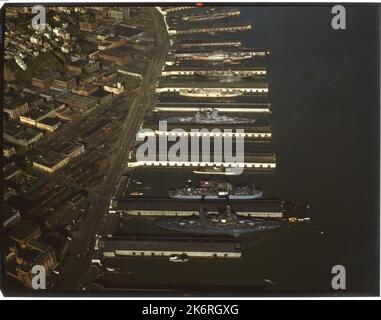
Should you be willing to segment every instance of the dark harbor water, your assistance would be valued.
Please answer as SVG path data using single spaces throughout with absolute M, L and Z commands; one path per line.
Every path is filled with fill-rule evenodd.
M 331 6 L 291 7 L 241 7 L 241 19 L 252 21 L 253 31 L 235 36 L 249 47 L 268 48 L 271 52 L 269 67 L 270 97 L 273 113 L 271 119 L 273 137 L 272 150 L 277 156 L 277 169 L 275 174 L 259 174 L 228 178 L 232 181 L 253 183 L 261 187 L 265 195 L 291 201 L 298 204 L 308 201 L 312 207 L 312 224 L 300 225 L 276 234 L 262 241 L 260 236 L 241 236 L 246 246 L 241 260 L 234 261 L 194 260 L 184 264 L 174 264 L 159 259 L 129 261 L 126 267 L 134 273 L 124 279 L 129 282 L 140 283 L 201 284 L 220 284 L 247 287 L 263 284 L 263 279 L 271 279 L 276 283 L 270 290 L 280 293 L 338 293 L 331 289 L 331 270 L 334 265 L 344 265 L 347 273 L 347 294 L 369 294 L 378 291 L 379 249 L 379 185 L 379 84 L 378 80 L 379 62 L 379 25 L 376 7 L 347 6 L 347 31 L 334 31 L 331 27 Z M 183 184 L 186 179 L 195 177 L 191 173 L 136 170 L 136 178 L 152 189 L 144 191 L 145 195 L 152 193 L 158 196 L 166 196 L 168 188 Z M 155 232 L 159 231 L 152 221 L 130 220 L 126 231 Z M 111 276 L 104 279 L 115 283 L 120 281 L 120 277 Z

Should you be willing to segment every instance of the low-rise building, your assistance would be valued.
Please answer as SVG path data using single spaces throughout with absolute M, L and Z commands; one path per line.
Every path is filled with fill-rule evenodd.
M 58 72 L 52 72 L 48 73 L 43 73 L 32 78 L 32 83 L 34 86 L 46 89 L 50 87 L 51 83 L 57 78 L 61 76 L 60 75 Z
M 72 91 L 74 93 L 85 96 L 89 96 L 92 93 L 98 90 L 100 88 L 97 85 L 93 84 L 88 84 L 90 85 L 86 85 Z
M 85 148 L 83 144 L 70 141 L 66 141 L 58 147 L 56 149 L 57 152 L 64 156 L 68 158 L 69 161 L 78 156 L 85 151 Z
M 4 113 L 8 114 L 10 119 L 18 119 L 20 115 L 22 115 L 29 111 L 30 109 L 28 102 L 19 100 L 17 101 L 15 101 L 9 104 L 6 103 L 3 108 Z
M 115 63 L 118 65 L 124 65 L 133 60 L 133 54 L 131 46 L 127 45 L 125 45 L 120 47 L 112 49 L 104 50 L 99 53 L 99 58 L 107 60 Z
M 97 30 L 98 26 L 96 22 L 90 22 L 83 21 L 79 22 L 80 31 L 85 31 L 92 32 L 96 30 Z
M 61 122 L 60 119 L 56 118 L 49 117 L 42 119 L 38 122 L 37 123 L 37 128 L 51 132 L 52 132 L 56 130 L 61 126 Z
M 134 77 L 140 79 L 144 78 L 142 76 L 143 70 L 135 68 L 134 66 L 126 66 L 118 68 L 117 72 L 120 74 L 129 76 Z
M 69 161 L 68 157 L 57 152 L 50 150 L 41 155 L 37 158 L 37 159 L 33 161 L 33 167 L 44 172 L 51 173 L 66 165 Z
M 79 75 L 83 73 L 91 73 L 99 69 L 100 69 L 100 65 L 98 61 L 97 61 L 78 60 L 66 66 L 68 70 L 71 74 L 75 75 Z
M 117 20 L 123 21 L 127 21 L 131 16 L 130 12 L 130 8 L 109 8 L 108 14 L 110 18 Z
M 56 103 L 51 104 L 35 108 L 24 115 L 20 116 L 20 122 L 36 127 L 43 130 L 52 131 L 57 130 L 61 123 L 62 122 L 58 119 L 51 116 L 56 115 L 56 111 L 64 109 L 64 104 Z
M 88 111 L 93 108 L 97 105 L 97 99 L 76 94 L 69 92 L 62 95 L 57 98 L 57 101 L 61 102 L 69 106 L 74 108 L 79 111 L 84 112 Z
M 64 75 L 59 78 L 54 80 L 51 86 L 52 89 L 60 91 L 67 91 L 72 89 L 76 87 L 77 83 L 77 81 L 74 77 L 66 75 Z
M 39 238 L 41 234 L 41 230 L 38 224 L 34 223 L 30 221 L 24 221 L 19 224 L 11 231 L 9 235 L 10 239 L 11 239 L 17 242 L 21 247 L 25 248 L 27 245 L 29 241 L 35 240 Z
M 28 127 L 28 128 L 23 127 L 19 124 L 15 123 L 7 123 L 4 127 L 3 138 L 9 142 L 20 146 L 27 147 L 34 143 L 43 137 L 43 133 L 41 131 L 33 129 Z
M 34 126 L 37 126 L 37 122 L 45 116 L 49 111 L 36 108 L 37 109 L 33 109 L 23 115 L 20 116 L 19 119 L 21 123 L 23 123 Z
M 120 82 L 112 82 L 110 83 L 103 86 L 105 87 L 103 87 L 105 91 L 110 92 L 114 94 L 120 94 L 124 92 L 125 91 L 125 87 L 124 83 Z
M 115 48 L 122 46 L 127 44 L 127 40 L 125 38 L 117 37 L 113 36 L 115 37 L 109 37 L 104 40 L 98 44 L 98 50 L 103 50 Z
M 18 175 L 22 172 L 22 169 L 13 161 L 9 159 L 3 159 L 5 160 L 3 164 L 3 179 L 6 180 L 4 181 L 9 180 Z
M 118 36 L 124 38 L 129 41 L 132 41 L 144 35 L 144 29 L 141 28 L 137 26 L 133 25 L 120 23 L 115 27 L 115 31 Z
M 97 99 L 99 105 L 105 104 L 111 101 L 112 99 L 112 93 L 109 92 L 102 89 L 100 89 L 92 93 L 91 94 L 90 96 L 96 99 Z
M 37 265 L 44 267 L 45 273 L 48 277 L 57 264 L 57 260 L 53 249 L 48 245 L 40 241 L 32 240 L 23 248 L 15 248 L 14 251 L 15 259 L 14 263 L 13 268 L 7 268 L 8 275 L 12 276 L 22 282 L 25 287 L 29 288 L 33 288 L 32 281 L 36 274 L 32 268 Z
M 6 204 L 4 204 L 4 212 L 3 227 L 5 231 L 11 227 L 15 226 L 21 222 L 21 218 L 20 211 Z
M 9 158 L 10 157 L 14 155 L 15 153 L 16 155 L 16 150 L 14 146 L 6 143 L 4 143 L 3 146 L 3 154 L 4 156 Z

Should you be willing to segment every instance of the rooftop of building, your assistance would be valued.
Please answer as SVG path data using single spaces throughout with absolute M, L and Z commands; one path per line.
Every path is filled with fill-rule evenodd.
M 107 49 L 100 52 L 101 55 L 113 56 L 118 57 L 124 57 L 126 53 L 126 52 L 130 52 L 133 50 L 131 46 L 132 45 L 124 45 L 116 48 L 108 49 Z
M 53 126 L 62 122 L 61 121 L 59 118 L 48 117 L 46 118 L 45 118 L 39 121 L 42 124 L 46 125 Z
M 27 102 L 27 100 L 19 95 L 15 95 L 5 95 L 4 98 L 4 108 L 9 109 L 7 110 L 12 110 L 16 109 Z
M 102 89 L 98 89 L 98 90 L 91 93 L 90 96 L 96 98 L 103 98 L 111 94 L 109 93 L 111 92 L 108 92 Z
M 179 88 L 226 88 L 230 89 L 239 88 L 268 88 L 268 83 L 264 81 L 247 81 L 227 82 L 223 82 L 209 81 L 206 79 L 201 80 L 194 78 L 184 80 L 183 78 L 175 79 L 168 79 L 164 78 L 159 81 L 157 86 L 160 88 L 168 87 Z
M 146 237 L 126 237 L 118 236 L 109 238 L 102 239 L 98 245 L 101 247 L 103 252 L 119 250 L 140 251 L 177 251 L 182 252 L 186 251 L 197 252 L 240 252 L 240 242 L 232 239 L 226 240 L 208 239 L 206 240 L 198 238 L 166 237 L 158 237 L 154 238 Z
M 115 28 L 115 30 L 116 34 L 117 34 L 124 37 L 128 37 L 128 38 L 136 36 L 144 32 L 144 29 L 141 28 L 137 26 L 124 24 L 118 24 Z
M 56 79 L 55 78 L 55 82 L 67 82 L 69 81 L 76 80 L 76 78 L 70 75 L 66 74 L 65 74 L 63 75 L 62 75 Z
M 56 72 L 46 72 L 37 75 L 32 78 L 32 80 L 39 80 L 43 81 L 52 79 L 60 76 L 60 73 Z
M 9 122 L 3 127 L 4 133 L 5 133 L 13 137 L 14 138 L 24 140 L 28 140 L 33 138 L 42 133 L 42 132 L 36 129 L 28 127 L 26 127 L 14 122 Z
M 55 147 L 54 145 L 54 150 L 59 153 L 64 155 L 68 155 L 69 154 L 78 148 L 83 146 L 83 144 L 72 141 L 65 141 L 60 143 L 58 143 Z
M 43 110 L 39 108 L 35 108 L 22 115 L 22 117 L 30 119 L 37 121 L 40 117 L 44 116 L 50 110 Z
M 34 159 L 34 162 L 47 167 L 52 167 L 64 160 L 66 159 L 66 156 L 55 151 L 51 150 L 47 150 L 47 151 L 42 154 L 41 154 Z
M 29 237 L 30 235 L 41 231 L 39 225 L 33 222 L 26 220 L 27 221 L 23 221 L 12 229 L 10 233 L 10 237 L 16 240 L 23 240 Z

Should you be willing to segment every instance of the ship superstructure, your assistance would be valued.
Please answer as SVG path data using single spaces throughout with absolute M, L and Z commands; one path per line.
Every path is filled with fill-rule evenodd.
M 198 185 L 194 186 L 188 180 L 188 184 L 182 187 L 175 188 L 174 190 L 169 191 L 169 195 L 171 198 L 182 199 L 202 199 L 206 200 L 211 199 L 226 199 L 239 200 L 258 199 L 262 198 L 262 191 L 254 186 L 242 185 L 244 186 L 237 186 L 233 185 L 229 182 L 221 182 L 214 180 L 201 180 Z

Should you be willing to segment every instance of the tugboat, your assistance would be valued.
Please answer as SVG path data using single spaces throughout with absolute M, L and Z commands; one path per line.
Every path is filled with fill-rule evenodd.
M 230 199 L 234 200 L 241 199 L 239 200 L 259 199 L 263 197 L 262 191 L 254 186 L 251 187 L 247 185 L 241 186 L 234 186 L 228 182 L 219 182 L 215 180 L 201 180 L 197 186 L 188 185 L 181 187 L 176 188 L 173 190 L 169 191 L 169 197 L 177 199 Z
M 188 217 L 159 220 L 156 224 L 163 228 L 183 232 L 209 234 L 230 234 L 236 236 L 243 233 L 252 233 L 262 231 L 274 230 L 281 227 L 281 223 L 278 221 L 258 218 L 244 217 L 239 216 L 231 210 L 230 206 L 228 204 L 223 211 L 216 214 L 207 212 L 202 206 L 198 217 Z

